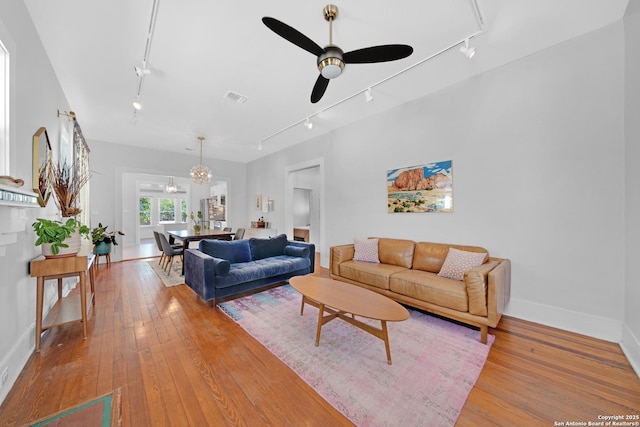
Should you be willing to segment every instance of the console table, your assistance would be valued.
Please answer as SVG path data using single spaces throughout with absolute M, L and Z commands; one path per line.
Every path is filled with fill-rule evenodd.
M 90 245 L 83 244 L 80 253 L 74 256 L 59 258 L 46 258 L 42 255 L 30 261 L 30 277 L 37 277 L 35 351 L 40 352 L 41 336 L 42 332 L 52 327 L 66 323 L 81 320 L 83 329 L 83 338 L 87 339 L 87 297 L 95 307 L 94 269 L 91 268 L 95 258 Z M 58 292 L 58 300 L 52 308 L 43 323 L 44 281 L 57 278 Z M 62 298 L 62 278 L 79 277 L 79 298 L 74 295 Z M 87 289 L 86 282 L 88 274 L 91 288 Z

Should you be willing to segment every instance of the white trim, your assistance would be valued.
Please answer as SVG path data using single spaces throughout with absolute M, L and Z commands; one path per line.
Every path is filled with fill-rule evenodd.
M 632 331 L 629 329 L 628 325 L 624 324 L 622 332 L 622 340 L 620 344 L 622 350 L 626 357 L 640 379 L 640 339 L 634 335 Z
M 8 50 L 0 39 L 0 103 L 2 103 L 2 108 L 0 108 L 0 153 L 3 160 L 0 164 L 0 175 L 10 175 L 10 156 L 11 152 L 10 147 L 10 55 Z
M 623 322 L 619 320 L 578 312 L 557 307 L 536 303 L 515 298 L 511 298 L 505 314 L 514 317 L 584 335 L 612 342 L 620 343 L 622 339 Z

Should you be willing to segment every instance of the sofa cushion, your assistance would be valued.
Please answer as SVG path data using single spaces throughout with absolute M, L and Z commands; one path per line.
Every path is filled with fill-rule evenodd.
M 284 249 L 284 255 L 286 255 L 296 257 L 309 257 L 310 253 L 310 251 L 309 247 L 295 246 L 291 245 L 287 245 Z
M 350 260 L 341 263 L 339 267 L 340 272 L 340 276 L 355 281 L 365 283 L 371 286 L 387 290 L 389 289 L 389 279 L 391 275 L 400 271 L 406 270 L 406 267 L 379 263 L 379 264 L 357 261 Z
M 257 260 L 275 256 L 283 255 L 285 246 L 287 246 L 288 242 L 286 234 L 282 234 L 272 238 L 251 238 L 248 240 L 251 251 L 252 260 Z
M 485 254 L 480 252 L 474 252 L 462 251 L 454 248 L 450 248 L 441 269 L 438 273 L 438 276 L 462 281 L 464 278 L 464 273 L 468 270 L 481 265 L 485 258 Z
M 307 257 L 293 257 L 285 255 L 280 256 L 265 258 L 259 260 L 241 263 L 231 264 L 228 275 L 216 277 L 215 288 L 224 288 L 235 285 L 283 275 L 310 268 L 310 259 Z
M 251 261 L 251 252 L 249 244 L 247 240 L 242 240 L 228 241 L 220 240 L 202 239 L 199 244 L 199 250 L 202 252 L 215 258 L 220 258 L 229 261 L 231 264 Z
M 411 268 L 413 262 L 415 242 L 410 240 L 379 238 L 378 249 L 378 255 L 381 263 Z
M 440 272 L 448 253 L 450 247 L 460 250 L 471 252 L 481 252 L 485 254 L 484 260 L 488 259 L 488 251 L 483 248 L 474 246 L 454 245 L 438 243 L 424 242 L 418 242 L 415 246 L 415 251 L 413 259 L 413 269 L 426 271 L 434 273 Z
M 466 288 L 464 282 L 446 278 L 440 277 L 433 273 L 417 270 L 406 270 L 393 274 L 390 278 L 390 290 L 393 292 L 444 307 L 464 312 L 468 312 L 468 300 Z
M 366 262 L 379 263 L 378 252 L 378 239 L 354 239 L 354 253 L 353 260 Z

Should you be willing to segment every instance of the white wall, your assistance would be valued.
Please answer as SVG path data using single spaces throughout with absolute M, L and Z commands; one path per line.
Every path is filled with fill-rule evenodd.
M 23 1 L 1 1 L 0 6 L 0 39 L 9 50 L 11 66 L 10 75 L 10 133 L 11 140 L 10 175 L 25 180 L 24 190 L 31 189 L 32 159 L 32 135 L 42 126 L 46 126 L 54 149 L 58 149 L 60 126 L 56 113 L 57 109 L 69 111 L 69 106 L 46 55 L 25 7 Z M 57 210 L 51 199 L 47 208 L 13 208 L 0 206 L 0 221 L 10 221 L 24 225 L 24 229 L 14 238 L 0 232 L 0 271 L 2 275 L 0 282 L 0 374 L 8 368 L 8 380 L 0 389 L 0 403 L 4 399 L 34 349 L 34 336 L 36 289 L 36 280 L 28 275 L 28 262 L 41 253 L 40 247 L 34 247 L 35 237 L 30 224 L 38 217 L 54 218 Z M 46 294 L 47 306 L 51 303 L 55 293 L 52 286 Z
M 623 332 L 622 347 L 637 372 L 640 373 L 640 308 L 640 276 L 636 270 L 636 266 L 640 257 L 640 190 L 638 186 L 640 182 L 640 124 L 640 82 L 640 51 L 637 44 L 640 39 L 640 0 L 630 0 L 627 12 L 624 21 L 626 45 L 625 92 L 625 128 L 626 150 L 625 154 L 626 164 L 626 186 L 625 190 L 626 202 L 626 234 L 625 303 L 625 326 Z
M 326 253 L 328 246 L 350 242 L 354 236 L 384 236 L 485 246 L 492 255 L 513 260 L 511 315 L 615 341 L 621 340 L 625 289 L 624 282 L 624 154 L 623 112 L 624 100 L 624 35 L 622 25 L 618 23 L 478 76 L 424 98 L 249 164 L 248 190 L 281 197 L 284 171 L 289 165 L 324 157 L 326 198 L 326 243 L 321 252 Z M 453 163 L 454 214 L 387 214 L 385 176 L 388 169 L 450 159 Z M 279 228 L 285 219 L 281 210 L 269 217 Z M 320 263 L 325 267 L 329 260 L 324 256 Z

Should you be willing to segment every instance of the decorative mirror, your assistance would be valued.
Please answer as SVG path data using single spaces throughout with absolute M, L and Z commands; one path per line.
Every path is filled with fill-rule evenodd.
M 33 135 L 33 151 L 32 155 L 33 161 L 33 168 L 32 185 L 33 191 L 37 194 L 38 204 L 42 207 L 46 206 L 51 193 L 50 186 L 51 147 L 47 131 L 45 127 L 40 127 L 37 132 Z

